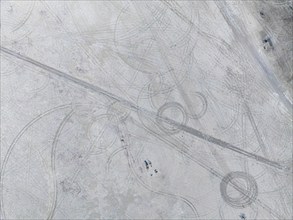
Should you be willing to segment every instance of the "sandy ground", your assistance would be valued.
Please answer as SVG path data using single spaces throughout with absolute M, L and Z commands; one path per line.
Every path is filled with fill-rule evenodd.
M 258 1 L 6 1 L 1 2 L 1 219 L 202 219 L 211 220 L 292 219 L 292 50 L 292 1 Z

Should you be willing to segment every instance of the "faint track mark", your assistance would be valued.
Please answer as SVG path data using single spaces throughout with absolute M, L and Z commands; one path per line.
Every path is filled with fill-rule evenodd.
M 82 80 L 74 77 L 68 74 L 46 65 L 32 59 L 14 52 L 4 47 L 0 47 L 2 52 L 29 63 L 45 70 L 55 75 L 68 81 L 78 85 L 86 89 L 93 91 L 109 98 L 117 101 L 129 109 L 139 113 L 141 115 L 148 118 L 153 118 L 153 119 L 158 117 L 156 113 L 143 108 L 125 99 L 115 95 L 99 87 Z M 275 168 L 283 170 L 283 169 L 289 169 L 276 162 L 263 157 L 246 151 L 231 144 L 209 135 L 202 132 L 196 129 L 183 125 L 172 120 L 164 117 L 160 117 L 160 121 L 161 120 L 171 125 L 175 125 L 182 130 L 192 135 L 221 147 L 227 149 L 258 161 L 265 164 L 269 165 Z

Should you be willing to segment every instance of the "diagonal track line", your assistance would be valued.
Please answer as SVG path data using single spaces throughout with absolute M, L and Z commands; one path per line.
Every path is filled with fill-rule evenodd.
M 287 169 L 287 167 L 282 166 L 280 163 L 273 161 L 261 156 L 248 152 L 229 143 L 204 133 L 198 130 L 181 124 L 171 119 L 164 117 L 158 116 L 156 112 L 153 112 L 143 108 L 123 98 L 109 92 L 97 86 L 91 84 L 87 82 L 72 76 L 66 73 L 41 63 L 35 60 L 8 49 L 4 47 L 0 47 L 1 52 L 36 66 L 49 72 L 54 75 L 67 80 L 84 88 L 105 96 L 118 102 L 129 109 L 141 113 L 144 117 L 153 118 L 158 118 L 162 121 L 171 125 L 175 125 L 182 130 L 196 137 L 221 147 L 232 151 L 255 160 L 262 163 L 278 169 Z

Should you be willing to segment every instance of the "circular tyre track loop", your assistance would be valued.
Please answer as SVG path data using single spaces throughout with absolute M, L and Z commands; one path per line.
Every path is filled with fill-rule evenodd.
M 235 208 L 244 208 L 250 205 L 256 200 L 258 193 L 258 189 L 257 184 L 254 178 L 250 175 L 244 172 L 236 171 L 237 172 L 232 172 L 225 176 L 222 180 L 220 184 L 220 190 L 222 197 L 226 203 Z M 232 184 L 232 187 L 238 190 L 242 195 L 239 197 L 233 197 L 229 195 L 228 194 L 228 186 Z M 236 183 L 236 179 L 241 179 L 245 181 L 246 189 L 243 189 L 242 186 L 239 186 L 237 181 Z
M 154 90 L 156 91 L 150 91 L 150 87 L 152 82 L 151 80 L 151 82 L 142 88 L 137 98 L 137 100 L 136 104 L 147 109 L 148 108 L 152 109 L 155 112 L 157 112 L 159 107 L 157 106 L 161 106 L 164 103 L 166 103 L 166 99 L 165 96 L 169 96 L 172 90 L 173 89 L 169 87 L 168 86 L 166 91 L 161 85 L 162 81 L 160 81 L 160 83 L 159 87 Z M 159 126 L 157 121 L 158 115 L 154 116 L 156 117 L 145 117 L 145 115 L 140 111 L 138 111 L 137 114 L 142 126 L 148 131 L 157 133 L 161 135 L 167 135 L 169 134 L 163 131 Z M 162 97 L 159 103 L 155 105 L 153 102 L 153 98 L 159 95 L 163 96 Z
M 176 102 L 168 102 L 161 106 L 158 110 L 156 121 L 157 121 L 159 127 L 163 130 L 170 134 L 178 133 L 180 130 L 180 128 L 174 127 L 169 128 L 162 124 L 164 123 L 159 119 L 165 116 L 163 116 L 163 115 L 166 110 L 169 109 L 178 109 L 181 113 L 183 117 L 181 124 L 185 125 L 187 123 L 188 119 L 187 113 L 186 112 L 182 105 Z
M 197 119 L 198 119 L 204 116 L 207 110 L 207 100 L 205 96 L 201 93 L 200 92 L 196 92 L 192 94 L 193 96 L 191 97 L 197 97 L 200 101 L 201 102 L 200 107 L 201 105 L 200 111 L 196 112 L 197 113 L 189 112 L 187 114 L 190 118 Z M 192 110 L 192 105 L 191 108 Z
M 134 7 L 131 7 L 131 5 L 127 4 L 122 9 L 116 20 L 114 35 L 114 44 L 116 48 L 118 56 L 128 65 L 133 69 L 143 73 L 152 74 L 160 66 L 159 62 L 149 57 L 156 57 L 157 53 L 153 48 L 154 40 L 152 36 L 147 32 L 152 23 L 147 23 L 143 24 L 140 20 L 139 16 L 136 12 Z M 127 25 L 127 22 L 124 22 L 124 19 L 129 19 L 130 16 L 134 22 L 130 24 L 132 25 Z M 120 31 L 122 30 L 127 31 L 126 33 Z M 163 14 L 160 15 L 163 16 Z
M 189 23 L 198 23 L 198 17 L 194 20 L 194 14 L 191 10 L 190 6 L 187 14 L 187 18 L 183 19 L 180 15 L 183 13 L 178 11 L 183 8 L 175 4 L 173 5 L 162 3 L 153 3 L 146 6 L 146 7 L 151 15 L 146 21 L 142 22 L 142 18 L 138 13 L 134 5 L 125 5 L 117 18 L 115 26 L 114 43 L 117 51 L 117 55 L 128 65 L 133 69 L 143 73 L 151 74 L 152 75 L 157 71 L 162 72 L 166 71 L 166 68 L 160 64 L 161 59 L 161 52 L 156 47 L 157 42 L 150 31 L 151 28 L 156 28 L 162 30 L 158 34 L 171 49 L 174 45 L 176 49 L 180 47 L 184 52 L 183 56 L 178 57 L 178 54 L 168 55 L 176 58 L 173 59 L 182 61 L 179 65 L 184 69 L 188 69 L 191 62 L 185 60 L 191 59 L 190 52 L 192 49 L 189 44 L 191 33 L 193 26 Z M 186 72 L 179 80 L 180 83 L 186 78 L 187 71 L 183 70 L 180 72 Z M 133 22 L 127 26 L 129 17 L 131 17 Z M 174 14 L 179 13 L 179 15 L 173 16 Z M 171 33 L 176 33 L 175 35 L 169 34 Z M 186 22 L 187 19 L 190 22 Z

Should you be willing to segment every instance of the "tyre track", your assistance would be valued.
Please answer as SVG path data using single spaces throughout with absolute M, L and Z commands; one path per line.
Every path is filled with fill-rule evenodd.
M 57 201 L 57 195 L 58 191 L 57 186 L 56 169 L 55 162 L 56 150 L 58 142 L 59 137 L 64 127 L 68 121 L 72 116 L 74 112 L 74 110 L 72 110 L 63 120 L 60 124 L 58 128 L 54 138 L 53 141 L 51 153 L 51 171 L 53 186 L 53 198 L 52 202 L 47 219 L 48 220 L 53 218 L 54 217 Z
M 18 134 L 9 147 L 5 156 L 2 164 L 0 177 L 1 195 L 1 205 L 2 215 L 5 220 L 6 218 L 5 213 L 4 200 L 3 196 L 4 180 L 4 176 L 6 169 L 7 164 L 13 150 L 19 140 L 27 130 L 37 122 L 46 116 L 58 110 L 65 109 L 71 107 L 71 104 L 66 104 L 68 105 L 63 105 L 55 107 L 41 114 L 29 122 Z
M 78 85 L 88 90 L 92 91 L 119 102 L 124 106 L 135 112 L 139 113 L 144 117 L 154 119 L 158 117 L 156 113 L 143 108 L 125 99 L 111 93 L 99 87 L 82 80 L 74 77 L 66 73 L 36 61 L 28 57 L 21 55 L 3 47 L 0 47 L 1 51 L 6 54 L 11 55 L 11 56 L 29 63 L 43 69 L 60 78 L 67 80 L 67 81 Z M 192 135 L 221 147 L 235 152 L 263 163 L 271 166 L 278 169 L 285 170 L 289 167 L 285 167 L 277 162 L 268 159 L 263 157 L 246 151 L 231 144 L 209 135 L 202 132 L 198 130 L 178 123 L 168 118 L 162 117 L 159 119 L 171 125 L 176 125 L 182 130 Z

